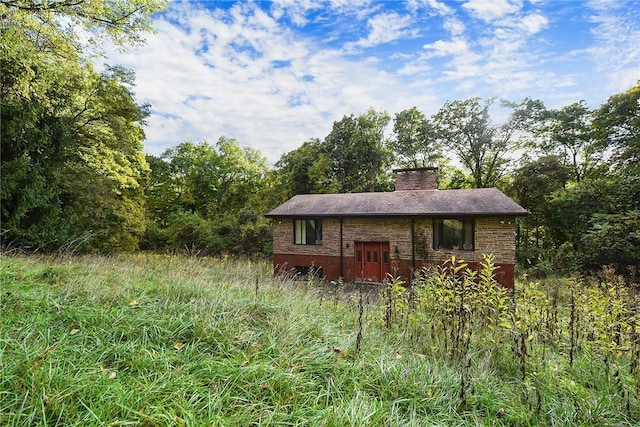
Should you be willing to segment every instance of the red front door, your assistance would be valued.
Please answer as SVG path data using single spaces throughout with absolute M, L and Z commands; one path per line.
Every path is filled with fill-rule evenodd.
M 355 250 L 355 264 L 356 279 L 379 282 L 385 279 L 390 270 L 389 267 L 389 242 L 355 242 L 354 246 Z

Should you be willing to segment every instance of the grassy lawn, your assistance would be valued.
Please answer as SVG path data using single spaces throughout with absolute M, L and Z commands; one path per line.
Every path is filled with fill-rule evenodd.
M 0 260 L 0 426 L 60 425 L 69 426 L 103 425 L 190 426 L 307 425 L 311 426 L 420 425 L 639 425 L 640 414 L 633 375 L 628 372 L 629 355 L 608 359 L 606 370 L 596 352 L 579 351 L 570 367 L 565 346 L 546 346 L 530 352 L 524 381 L 518 362 L 512 357 L 514 342 L 473 344 L 462 362 L 446 355 L 444 338 L 431 334 L 428 322 L 410 328 L 386 327 L 380 300 L 364 300 L 360 310 L 357 295 L 350 299 L 334 298 L 332 285 L 273 278 L 269 262 L 133 255 L 120 257 L 83 257 L 63 258 L 4 256 Z

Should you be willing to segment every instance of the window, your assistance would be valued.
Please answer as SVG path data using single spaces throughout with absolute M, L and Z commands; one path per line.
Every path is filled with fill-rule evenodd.
M 306 245 L 318 245 L 322 244 L 322 222 L 318 219 L 296 219 L 294 222 L 294 240 L 295 244 Z
M 474 218 L 455 219 L 450 217 L 445 219 L 434 219 L 433 225 L 434 249 L 470 250 L 474 250 Z
M 297 277 L 317 277 L 321 278 L 324 277 L 323 271 L 323 267 L 301 266 L 294 266 L 294 270 Z

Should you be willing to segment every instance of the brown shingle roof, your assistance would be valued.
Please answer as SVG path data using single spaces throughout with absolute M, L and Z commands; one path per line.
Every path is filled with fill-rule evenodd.
M 268 217 L 297 217 L 376 216 L 491 216 L 495 215 L 516 216 L 527 215 L 527 211 L 496 188 L 444 190 L 412 190 L 387 192 L 333 194 L 316 194 L 296 195 L 264 216 Z

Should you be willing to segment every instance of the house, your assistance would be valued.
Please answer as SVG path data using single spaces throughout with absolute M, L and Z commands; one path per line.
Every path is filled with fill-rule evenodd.
M 516 217 L 526 215 L 527 211 L 496 188 L 437 190 L 437 168 L 395 169 L 395 192 L 337 194 L 311 194 L 297 195 L 265 215 L 273 220 L 273 256 L 275 270 L 294 269 L 302 275 L 312 270 L 329 280 L 341 278 L 346 281 L 382 281 L 390 274 L 408 279 L 414 272 L 424 266 L 442 263 L 454 256 L 476 269 L 484 254 L 493 254 L 496 267 L 496 279 L 506 287 L 514 287 Z

